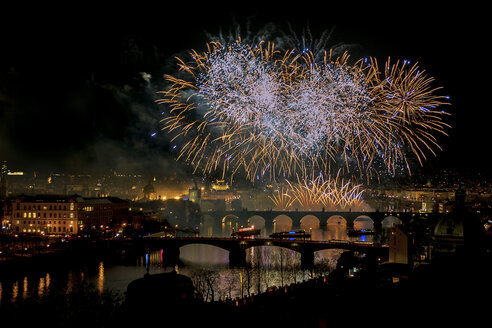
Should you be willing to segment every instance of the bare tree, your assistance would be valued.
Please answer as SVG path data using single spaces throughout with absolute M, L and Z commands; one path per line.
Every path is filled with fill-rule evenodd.
M 223 278 L 225 291 L 224 292 L 225 295 L 230 299 L 232 299 L 232 292 L 238 285 L 240 279 L 239 278 L 239 274 L 236 270 L 232 270 L 226 274 Z
M 209 301 L 213 302 L 215 299 L 215 295 L 217 288 L 217 283 L 219 280 L 220 276 L 218 272 L 206 269 L 199 269 L 192 272 L 191 277 L 196 290 L 202 297 L 205 301 Z

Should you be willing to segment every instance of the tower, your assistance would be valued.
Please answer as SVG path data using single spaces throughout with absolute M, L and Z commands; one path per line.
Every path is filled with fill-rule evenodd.
M 196 181 L 194 181 L 194 187 L 189 189 L 189 200 L 195 203 L 197 203 L 200 201 L 201 197 L 201 189 L 198 188 Z
M 0 199 L 4 199 L 7 198 L 7 171 L 8 173 L 6 161 L 5 160 L 1 168 L 0 175 Z

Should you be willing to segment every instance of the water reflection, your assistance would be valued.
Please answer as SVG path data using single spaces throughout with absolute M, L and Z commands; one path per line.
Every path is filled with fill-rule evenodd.
M 26 277 L 24 277 L 23 284 L 22 298 L 24 301 L 27 297 L 28 291 L 28 278 Z
M 229 253 L 225 250 L 217 247 L 205 245 L 189 245 L 180 248 L 180 258 L 183 264 L 179 269 L 180 273 L 190 276 L 197 282 L 205 276 L 214 274 L 218 275 L 216 291 L 212 294 L 217 298 L 244 296 L 254 292 L 262 291 L 271 286 L 282 286 L 290 283 L 307 279 L 312 273 L 301 269 L 300 253 L 279 247 L 255 247 L 248 249 L 246 259 L 249 266 L 245 268 L 229 268 Z M 142 277 L 147 272 L 152 274 L 172 271 L 173 267 L 166 266 L 165 252 L 159 250 L 141 255 L 130 264 L 118 264 L 100 261 L 86 267 L 62 269 L 58 268 L 9 280 L 0 280 L 0 304 L 8 302 L 17 302 L 31 298 L 43 298 L 52 293 L 75 293 L 83 283 L 91 285 L 101 295 L 106 289 L 123 294 L 131 281 Z M 327 225 L 320 227 L 319 221 L 306 218 L 302 223 L 301 228 L 309 232 L 313 240 L 358 240 L 373 241 L 374 235 L 348 237 L 347 226 L 343 220 L 329 218 Z M 214 223 L 211 219 L 200 224 L 200 235 L 229 237 L 234 230 L 239 228 L 238 223 L 231 219 L 230 221 Z M 314 253 L 316 270 L 327 273 L 334 269 L 343 250 L 329 249 Z M 261 237 L 266 237 L 276 231 L 292 230 L 292 221 L 278 216 L 272 228 L 266 228 L 260 219 L 250 221 L 261 228 Z
M 17 300 L 18 292 L 18 283 L 17 281 L 13 284 L 12 289 L 12 293 L 11 302 L 15 302 Z
M 103 261 L 100 261 L 98 267 L 97 286 L 97 290 L 99 294 L 102 294 L 104 289 L 104 283 L 105 279 L 104 272 L 104 265 Z
M 40 299 L 44 296 L 45 288 L 45 279 L 46 278 L 42 277 L 39 279 L 38 292 L 38 298 L 40 298 Z

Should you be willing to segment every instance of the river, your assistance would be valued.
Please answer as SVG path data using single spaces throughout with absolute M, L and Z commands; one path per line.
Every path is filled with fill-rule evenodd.
M 277 247 L 257 247 L 249 249 L 247 253 L 247 262 L 252 265 L 248 268 L 229 268 L 228 251 L 213 246 L 203 245 L 188 245 L 181 248 L 180 253 L 181 265 L 177 268 L 180 273 L 191 277 L 206 300 L 230 297 L 234 298 L 264 291 L 271 286 L 281 286 L 307 279 L 314 274 L 327 274 L 335 268 L 342 251 L 333 249 L 315 252 L 315 268 L 311 270 L 302 270 L 300 266 L 300 254 L 293 251 Z M 22 302 L 28 299 L 41 299 L 53 294 L 70 294 L 79 290 L 82 285 L 98 293 L 109 292 L 123 297 L 128 284 L 132 281 L 142 277 L 147 271 L 151 274 L 169 272 L 175 268 L 164 265 L 166 262 L 162 250 L 140 255 L 129 261 L 124 261 L 101 259 L 85 265 L 66 265 L 62 263 L 46 270 L 33 270 L 28 273 L 0 279 L 0 305 L 10 303 Z M 371 241 L 372 235 L 352 237 L 347 237 L 347 229 L 345 225 L 328 225 L 321 228 L 317 224 L 299 227 L 310 232 L 313 240 L 351 239 Z M 200 234 L 207 236 L 229 236 L 235 227 L 230 222 L 215 226 L 205 224 L 200 227 Z M 206 277 L 214 282 L 213 286 L 204 286 L 200 280 Z M 279 225 L 273 227 L 274 231 L 285 231 L 293 227 Z M 272 231 L 262 230 L 262 236 L 268 236 Z

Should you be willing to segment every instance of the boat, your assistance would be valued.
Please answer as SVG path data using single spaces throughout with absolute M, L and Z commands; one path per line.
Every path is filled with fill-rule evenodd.
M 238 231 L 232 233 L 231 235 L 232 237 L 243 238 L 253 238 L 256 236 L 260 235 L 261 231 L 261 229 L 258 229 L 253 226 L 250 227 L 240 228 L 239 227 Z
M 352 229 L 347 232 L 347 235 L 350 236 L 368 235 L 373 235 L 375 232 L 373 230 L 369 229 L 359 229 L 361 230 L 356 229 Z
M 269 238 L 280 239 L 296 240 L 299 239 L 310 239 L 311 235 L 303 230 L 300 230 L 296 231 L 280 232 L 272 233 Z

